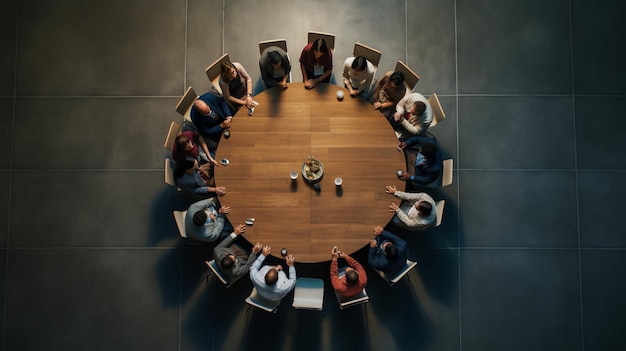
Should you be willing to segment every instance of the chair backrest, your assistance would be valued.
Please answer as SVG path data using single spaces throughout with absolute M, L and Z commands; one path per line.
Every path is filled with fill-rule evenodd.
M 435 208 L 436 214 L 436 226 L 440 226 L 442 222 L 443 213 L 445 204 L 445 200 L 441 200 L 436 202 L 436 210 Z
M 221 272 L 214 259 L 210 261 L 205 261 L 205 263 L 218 278 L 227 288 L 229 287 L 241 278 L 243 276 L 240 276 L 235 279 L 231 281 L 230 281 L 228 277 Z
M 435 92 L 428 99 L 429 105 L 431 106 L 433 113 L 433 119 L 430 125 L 430 127 L 432 127 L 436 126 L 439 122 L 443 121 L 446 117 L 438 98 Z
M 167 184 L 175 187 L 178 189 L 176 182 L 174 178 L 174 174 L 173 170 L 171 166 L 171 161 L 167 158 L 165 158 L 164 166 L 165 182 Z
M 417 263 L 407 259 L 405 264 L 403 268 L 396 272 L 386 273 L 375 269 L 381 277 L 387 281 L 390 286 L 394 285 L 396 283 L 408 273 Z
M 441 186 L 444 187 L 449 185 L 452 184 L 453 178 L 453 159 L 447 159 L 443 161 L 442 182 Z
M 403 73 L 405 78 L 405 84 L 407 87 L 407 94 L 411 91 L 412 91 L 415 86 L 419 80 L 421 78 L 404 63 L 402 61 L 398 61 L 395 67 L 394 71 L 399 71 Z
M 292 305 L 294 308 L 316 310 L 321 311 L 323 306 L 323 301 L 324 285 L 323 280 L 315 278 L 297 278 L 294 294 L 294 299 Z
M 218 95 L 222 95 L 222 91 L 219 85 L 219 80 L 221 72 L 221 67 L 223 62 L 231 62 L 228 54 L 224 54 L 214 62 L 206 68 L 205 72 L 210 82 L 211 88 L 210 86 L 210 91 Z
M 363 289 L 360 293 L 352 297 L 348 298 L 343 298 L 340 296 L 335 292 L 336 297 L 341 309 L 342 310 L 346 308 L 361 304 L 367 303 L 369 301 L 369 297 L 365 289 Z
M 287 44 L 285 39 L 276 39 L 272 40 L 268 40 L 259 42 L 259 53 L 262 54 L 265 49 L 272 46 L 275 46 L 280 48 L 286 52 L 288 52 L 287 48 Z
M 275 313 L 277 308 L 280 304 L 281 301 L 272 301 L 265 298 L 258 294 L 256 288 L 253 289 L 249 297 L 245 299 L 245 302 L 253 306 L 261 309 L 265 311 Z
M 368 61 L 372 63 L 375 68 L 377 68 L 381 58 L 382 54 L 381 52 L 365 45 L 357 42 L 354 46 L 353 52 L 353 56 L 361 56 L 365 57 Z
M 168 133 L 167 134 L 164 145 L 164 148 L 171 151 L 173 147 L 175 139 L 181 132 L 181 127 L 178 123 L 174 122 L 171 122 Z
M 185 219 L 187 211 L 173 211 L 173 214 L 179 233 L 181 237 L 185 238 L 187 237 L 185 229 Z
M 198 96 L 192 87 L 188 87 L 184 94 L 179 101 L 176 106 L 176 111 L 183 116 L 185 120 L 191 121 L 190 114 L 191 108 L 193 104 L 198 97 Z
M 335 35 L 333 34 L 320 32 L 310 31 L 308 34 L 307 39 L 307 43 L 311 43 L 318 39 L 319 38 L 323 39 L 330 50 L 334 50 L 335 40 Z

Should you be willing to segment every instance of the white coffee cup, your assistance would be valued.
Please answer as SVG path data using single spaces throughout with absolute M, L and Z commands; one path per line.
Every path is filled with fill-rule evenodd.
M 342 100 L 344 97 L 344 92 L 342 90 L 338 90 L 336 94 L 336 96 L 338 100 Z
M 292 171 L 290 174 L 290 178 L 293 180 L 296 180 L 298 177 L 298 173 L 296 171 Z
M 337 186 L 341 186 L 342 184 L 342 178 L 340 177 L 336 177 L 334 180 L 334 184 Z

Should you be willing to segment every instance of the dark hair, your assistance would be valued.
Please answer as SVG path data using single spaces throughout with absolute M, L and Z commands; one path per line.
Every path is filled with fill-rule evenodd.
M 420 148 L 420 153 L 426 157 L 428 159 L 432 159 L 434 158 L 437 151 L 437 147 L 435 143 L 431 142 L 425 142 Z
M 431 203 L 424 201 L 422 201 L 418 206 L 418 211 L 425 216 L 429 216 L 430 215 L 432 211 L 432 207 Z
M 230 62 L 226 61 L 223 61 L 221 67 L 221 73 L 220 75 L 223 80 L 227 80 L 225 78 L 225 74 L 230 68 L 234 68 L 237 71 L 236 67 Z
M 353 61 L 351 67 L 353 69 L 358 71 L 362 71 L 366 69 L 367 65 L 367 60 L 362 56 L 356 56 Z
M 415 115 L 420 115 L 425 112 L 426 107 L 425 103 L 421 101 L 417 101 L 414 103 Z
M 345 273 L 347 286 L 348 285 L 351 286 L 355 285 L 358 282 L 359 278 L 357 271 L 353 270 L 350 270 Z
M 199 226 L 200 226 L 204 225 L 207 219 L 207 215 L 205 211 L 204 210 L 200 210 L 200 211 L 195 212 L 193 216 L 193 221 L 194 225 Z
M 403 73 L 399 71 L 395 71 L 390 75 L 389 82 L 393 82 L 397 86 L 399 86 L 404 83 L 405 78 Z
M 184 160 L 176 164 L 176 167 L 174 171 L 174 175 L 175 179 L 179 178 L 184 174 L 186 170 L 193 168 L 195 164 L 195 159 L 190 157 L 186 157 Z
M 272 286 L 275 285 L 278 279 L 278 271 L 274 268 L 272 268 L 266 273 L 265 278 L 265 282 L 268 286 Z
M 319 38 L 314 41 L 312 46 L 312 50 L 317 51 L 323 52 L 324 53 L 328 53 L 328 48 L 326 43 L 324 39 L 320 38 Z
M 277 51 L 270 51 L 268 55 L 268 60 L 269 60 L 271 64 L 275 65 L 279 63 L 281 63 L 282 65 L 283 60 L 282 55 Z
M 183 149 L 187 146 L 186 145 L 190 140 L 186 135 L 182 134 L 179 134 L 175 139 L 175 143 L 177 147 L 178 148 Z
M 385 253 L 388 258 L 393 259 L 397 257 L 397 248 L 394 243 L 390 242 L 385 247 Z
M 221 263 L 221 267 L 226 270 L 230 270 L 234 264 L 234 261 L 230 255 L 222 258 Z

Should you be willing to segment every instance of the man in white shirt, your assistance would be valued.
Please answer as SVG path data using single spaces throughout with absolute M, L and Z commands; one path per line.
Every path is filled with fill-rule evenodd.
M 262 249 L 261 253 L 253 264 L 250 270 L 250 279 L 257 290 L 258 294 L 267 299 L 273 301 L 279 301 L 291 291 L 295 286 L 297 277 L 294 265 L 294 257 L 290 253 L 286 258 L 286 262 L 289 272 L 288 278 L 281 265 L 272 266 L 268 265 L 261 267 L 264 260 L 270 253 L 271 247 L 266 245 Z

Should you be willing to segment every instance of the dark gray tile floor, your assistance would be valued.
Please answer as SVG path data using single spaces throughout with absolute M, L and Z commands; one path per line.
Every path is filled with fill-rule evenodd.
M 198 0 L 12 1 L 0 4 L 0 304 L 1 350 L 390 350 L 621 350 L 625 342 L 622 330 L 626 320 L 625 219 L 626 140 L 624 123 L 626 40 L 624 1 L 538 0 L 412 1 L 405 0 L 289 1 Z M 383 52 L 378 77 L 402 59 L 422 77 L 415 91 L 438 94 L 448 119 L 431 130 L 455 165 L 453 185 L 429 191 L 437 199 L 446 199 L 443 225 L 418 234 L 398 233 L 409 241 L 410 257 L 420 263 L 406 278 L 391 288 L 368 268 L 370 304 L 340 312 L 330 287 L 327 263 L 297 265 L 299 275 L 325 279 L 324 313 L 292 310 L 288 296 L 274 316 L 249 309 L 243 301 L 253 285 L 245 278 L 229 290 L 207 274 L 203 261 L 212 258 L 210 246 L 181 242 L 170 211 L 184 208 L 189 202 L 163 183 L 163 141 L 170 121 L 181 121 L 173 106 L 188 85 L 201 94 L 209 88 L 204 69 L 224 52 L 243 65 L 258 80 L 258 41 L 284 37 L 295 62 L 310 30 L 336 33 L 334 75 L 340 76 L 342 63 L 358 40 Z M 354 255 L 363 262 L 367 251 L 363 248 Z M 296 66 L 294 81 L 302 79 Z

